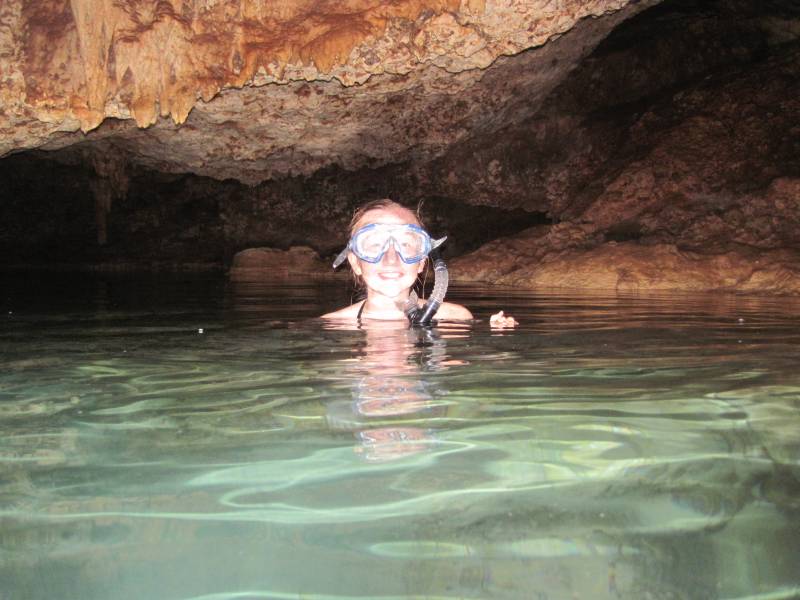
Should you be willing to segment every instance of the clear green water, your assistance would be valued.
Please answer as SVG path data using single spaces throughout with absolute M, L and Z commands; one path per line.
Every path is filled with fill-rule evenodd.
M 471 307 L 480 321 L 419 332 L 396 328 L 335 329 L 311 318 L 348 301 L 337 285 L 303 287 L 231 286 L 218 279 L 150 280 L 55 278 L 38 274 L 27 280 L 5 277 L 0 298 L 0 600 L 351 598 L 673 599 L 682 598 L 796 598 L 800 596 L 800 307 L 796 300 L 739 298 L 732 296 L 618 296 L 532 294 L 485 288 L 455 288 L 450 297 Z M 517 330 L 491 332 L 486 317 L 499 306 L 523 322 Z

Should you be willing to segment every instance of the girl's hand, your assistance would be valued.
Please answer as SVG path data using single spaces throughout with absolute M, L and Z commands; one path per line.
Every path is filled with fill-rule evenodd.
M 515 327 L 519 323 L 511 316 L 506 316 L 502 310 L 497 313 L 490 316 L 490 327 L 495 328 L 510 328 Z

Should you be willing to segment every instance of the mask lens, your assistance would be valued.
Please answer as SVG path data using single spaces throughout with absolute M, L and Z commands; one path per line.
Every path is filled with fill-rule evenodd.
M 423 233 L 410 230 L 406 230 L 398 233 L 395 237 L 400 254 L 404 261 L 409 262 L 421 260 L 426 255 L 426 239 Z
M 372 260 L 379 259 L 383 252 L 391 236 L 388 232 L 377 229 L 368 229 L 357 233 L 355 239 L 355 253 L 365 260 Z
M 366 226 L 356 233 L 351 243 L 351 248 L 361 259 L 371 262 L 378 262 L 388 248 L 389 244 L 393 244 L 403 261 L 408 264 L 420 261 L 426 256 L 430 248 L 430 239 L 427 233 L 416 225 L 391 225 L 375 224 Z

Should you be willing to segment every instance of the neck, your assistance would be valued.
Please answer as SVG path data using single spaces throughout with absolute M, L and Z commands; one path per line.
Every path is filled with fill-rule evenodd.
M 406 316 L 404 310 L 408 297 L 408 293 L 394 298 L 375 295 L 368 295 L 363 308 L 363 315 L 371 318 L 389 320 L 403 319 Z

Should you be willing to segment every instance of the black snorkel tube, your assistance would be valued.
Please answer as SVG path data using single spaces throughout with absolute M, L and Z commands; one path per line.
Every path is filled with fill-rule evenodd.
M 449 275 L 447 267 L 437 247 L 431 250 L 428 256 L 433 263 L 434 275 L 434 284 L 433 289 L 426 303 L 421 307 L 418 306 L 418 298 L 416 293 L 412 291 L 409 295 L 409 298 L 404 311 L 412 326 L 428 326 L 444 299 L 449 283 Z

